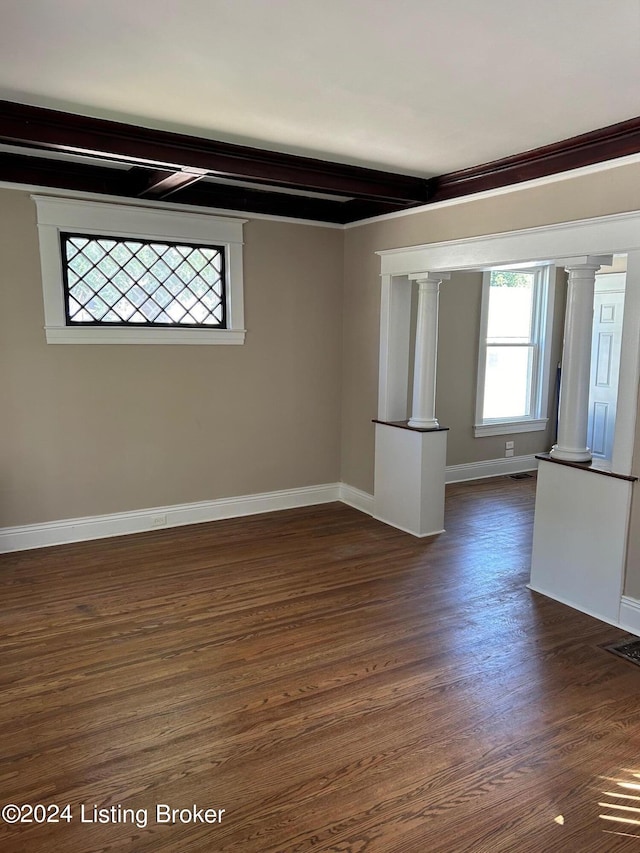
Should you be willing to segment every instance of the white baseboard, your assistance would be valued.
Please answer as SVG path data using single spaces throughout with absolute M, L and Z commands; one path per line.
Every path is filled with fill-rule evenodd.
M 369 515 L 373 515 L 374 505 L 374 496 L 344 483 L 340 483 L 340 500 L 344 503 L 357 509 Z
M 128 512 L 60 520 L 46 523 L 0 528 L 0 553 L 4 553 L 143 532 L 147 531 L 244 516 L 336 501 L 341 501 L 369 515 L 374 513 L 374 496 L 345 483 L 334 483 L 315 486 L 177 505 L 156 507 Z M 529 470 L 538 467 L 534 456 L 522 456 L 509 459 L 488 461 L 448 467 L 446 476 L 447 482 L 455 482 Z M 160 525 L 153 523 L 159 516 L 167 519 Z
M 575 602 L 569 601 L 564 598 L 557 595 L 536 587 L 529 583 L 527 588 L 574 609 L 584 613 L 605 623 L 609 624 L 636 636 L 640 636 L 640 601 L 626 596 L 621 597 L 620 611 L 618 621 L 608 618 L 602 614 L 581 606 L 577 606 Z
M 445 474 L 445 483 L 453 483 L 525 472 L 537 470 L 538 461 L 533 454 L 515 457 L 494 459 L 456 465 L 447 466 Z
M 374 519 L 386 525 L 402 532 L 408 534 L 417 539 L 428 538 L 440 535 L 446 532 L 444 528 L 431 531 L 424 533 L 418 533 L 406 527 L 386 519 L 379 516 L 373 515 Z
M 526 586 L 530 590 L 569 607 L 585 614 L 607 624 L 617 627 L 621 627 L 617 621 L 593 609 L 585 607 L 556 594 L 532 584 L 528 583 Z
M 622 596 L 620 608 L 619 627 L 630 633 L 640 637 L 640 600 L 635 599 L 627 596 Z
M 342 485 L 338 483 L 315 486 L 170 506 L 165 506 L 98 516 L 69 519 L 40 524 L 33 524 L 16 527 L 0 528 L 0 553 L 5 553 L 82 541 L 104 538 L 230 518 L 320 504 L 341 500 Z M 160 517 L 161 523 L 154 523 Z

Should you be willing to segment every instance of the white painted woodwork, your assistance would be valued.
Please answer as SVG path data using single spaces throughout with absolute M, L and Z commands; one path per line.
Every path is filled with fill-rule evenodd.
M 534 471 L 538 468 L 538 460 L 534 454 L 484 460 L 480 461 L 447 466 L 445 472 L 446 483 L 454 483 L 515 474 Z
M 531 589 L 612 624 L 618 624 L 624 577 L 627 536 L 632 487 L 629 481 L 551 462 L 541 462 L 538 472 L 530 584 Z
M 628 596 L 622 596 L 620 608 L 619 625 L 622 629 L 637 636 L 640 636 L 640 601 Z
M 418 270 L 428 270 L 432 273 L 441 270 L 483 269 L 500 265 L 511 267 L 515 264 L 531 264 L 578 256 L 598 254 L 624 253 L 634 249 L 640 250 L 640 210 L 614 215 L 517 230 L 408 247 L 378 251 L 381 261 L 381 275 L 407 275 Z
M 407 277 L 399 277 L 393 280 L 391 276 L 383 276 L 381 287 L 380 352 L 379 369 L 379 385 L 378 416 L 380 420 L 395 421 L 404 420 L 407 416 L 409 400 L 408 395 L 410 355 L 412 283 Z
M 611 461 L 615 431 L 618 384 L 624 308 L 625 272 L 605 275 L 596 275 L 592 335 L 588 422 L 588 443 L 594 458 Z
M 391 287 L 416 270 L 444 270 L 483 269 L 498 265 L 529 264 L 597 253 L 627 253 L 627 279 L 616 426 L 613 450 L 612 470 L 622 474 L 631 474 L 635 434 L 637 397 L 640 374 L 640 211 L 611 216 L 379 252 L 383 279 L 387 276 Z M 617 625 L 625 555 L 631 486 L 628 482 L 546 461 L 540 467 L 539 474 L 542 484 L 536 506 L 535 552 L 532 573 L 532 587 Z M 597 581 L 594 594 L 588 591 L 593 576 Z
M 498 265 L 529 264 L 595 252 L 627 254 L 627 283 L 618 402 L 612 468 L 619 473 L 629 474 L 631 470 L 635 434 L 637 389 L 640 377 L 640 211 L 620 214 L 443 242 L 379 251 L 382 277 L 388 276 L 392 287 L 410 273 L 420 270 L 445 270 L 482 269 Z M 381 358 L 390 358 L 390 353 L 381 351 Z
M 45 318 L 46 341 L 50 344 L 120 344 L 241 345 L 245 341 L 243 280 L 243 225 L 247 220 L 236 218 L 224 218 L 200 212 L 182 212 L 171 209 L 152 208 L 130 203 L 115 204 L 75 198 L 56 198 L 34 195 L 37 213 Z M 165 239 L 223 246 L 225 253 L 227 329 L 213 329 L 173 327 L 99 326 L 66 325 L 60 241 L 60 232 L 67 230 L 78 233 L 131 238 Z
M 174 505 L 156 507 L 94 516 L 65 519 L 43 523 L 0 528 L 0 553 L 15 551 L 144 532 L 157 527 L 168 528 L 306 506 L 312 506 L 349 498 L 346 502 L 353 503 L 357 490 L 350 489 L 343 493 L 343 483 L 332 483 L 312 486 Z M 153 522 L 160 516 L 164 517 L 164 523 L 158 525 Z
M 551 366 L 552 329 L 555 300 L 555 264 L 546 263 L 534 265 L 528 270 L 525 265 L 515 264 L 516 269 L 533 272 L 536 277 L 531 342 L 536 347 L 536 354 L 533 358 L 530 396 L 531 410 L 529 416 L 518 419 L 484 421 L 484 394 L 486 370 L 487 335 L 489 312 L 491 270 L 484 270 L 481 308 L 480 329 L 478 345 L 478 368 L 476 384 L 476 402 L 474 428 L 474 437 L 490 436 L 546 430 L 548 423 L 548 407 Z
M 630 251 L 627 255 L 627 266 L 623 325 L 621 349 L 615 431 L 611 466 L 614 471 L 626 474 L 632 473 L 637 413 L 636 408 L 640 375 L 640 251 Z
M 444 532 L 444 501 L 447 430 L 420 431 L 376 423 L 374 509 L 374 515 L 377 519 L 418 537 L 423 537 Z
M 373 495 L 341 482 L 190 503 L 141 509 L 133 511 L 0 528 L 0 554 L 29 549 L 137 533 L 158 528 L 154 521 L 159 516 L 164 516 L 167 523 L 160 525 L 163 529 L 306 506 L 314 506 L 329 502 L 341 501 L 369 515 L 373 515 L 374 501 Z
M 439 295 L 440 282 L 450 279 L 450 274 L 440 273 L 434 276 L 427 273 L 411 273 L 408 280 L 418 282 L 418 298 L 414 364 L 414 376 L 412 406 L 412 414 L 408 425 L 417 428 L 437 429 L 439 425 L 435 413 Z
M 587 440 L 589 403 L 589 384 L 595 274 L 602 264 L 611 264 L 612 256 L 585 256 L 570 259 L 564 268 L 569 272 L 565 319 L 558 424 L 558 440 L 550 452 L 555 458 L 578 462 L 591 461 L 592 455 Z

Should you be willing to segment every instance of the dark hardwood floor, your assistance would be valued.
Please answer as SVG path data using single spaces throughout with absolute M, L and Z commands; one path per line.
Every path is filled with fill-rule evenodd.
M 190 853 L 339 851 L 343 853 L 514 853 L 640 851 L 640 669 L 599 648 L 624 637 L 624 633 L 527 590 L 535 480 L 496 479 L 448 487 L 446 535 L 419 541 L 339 504 L 1 556 L 0 804 L 70 804 L 71 822 L 0 825 L 2 853 Z M 157 823 L 156 804 L 178 809 L 225 809 L 217 823 Z M 95 810 L 119 806 L 139 813 L 115 811 L 111 823 L 89 823 Z

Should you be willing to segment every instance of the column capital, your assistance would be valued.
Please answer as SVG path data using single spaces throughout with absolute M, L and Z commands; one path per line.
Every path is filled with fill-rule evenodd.
M 564 267 L 567 272 L 571 272 L 575 270 L 596 271 L 603 265 L 611 265 L 613 260 L 613 255 L 585 255 L 561 259 L 556 263 Z
M 421 272 L 410 273 L 408 277 L 410 281 L 415 281 L 421 284 L 439 284 L 450 279 L 452 274 L 449 272 L 433 272 L 425 271 Z

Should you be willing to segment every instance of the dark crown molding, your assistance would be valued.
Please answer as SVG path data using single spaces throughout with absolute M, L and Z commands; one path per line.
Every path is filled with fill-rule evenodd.
M 640 116 L 613 125 L 576 136 L 551 144 L 470 168 L 442 175 L 429 180 L 429 203 L 458 198 L 484 191 L 496 189 L 620 158 L 640 152 Z
M 133 198 L 169 199 L 179 203 L 337 223 L 345 223 L 513 185 L 640 152 L 640 117 L 478 166 L 426 179 L 247 147 L 0 100 L 0 141 L 30 153 L 0 152 L 0 180 Z M 62 157 L 69 154 L 93 158 L 94 163 Z M 321 192 L 329 198 L 300 195 L 305 191 Z M 59 154 L 61 159 L 38 156 L 37 151 Z M 222 183 L 206 181 L 205 172 L 213 173 Z M 128 168 L 115 168 L 114 160 Z M 226 181 L 247 183 L 243 187 Z

